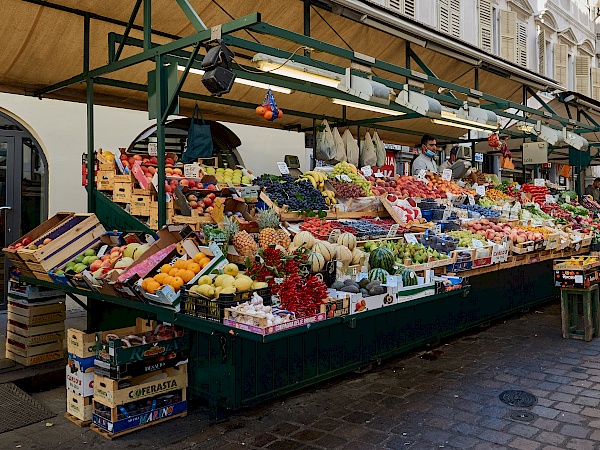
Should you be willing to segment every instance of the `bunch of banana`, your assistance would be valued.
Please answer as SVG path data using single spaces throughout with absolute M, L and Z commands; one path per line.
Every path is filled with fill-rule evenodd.
M 335 192 L 331 190 L 323 190 L 321 193 L 323 197 L 325 197 L 326 204 L 329 206 L 339 203 L 335 197 Z
M 305 179 L 309 181 L 314 187 L 322 192 L 324 189 L 324 183 L 326 179 L 327 179 L 325 175 L 319 172 L 310 171 L 303 174 L 299 179 Z

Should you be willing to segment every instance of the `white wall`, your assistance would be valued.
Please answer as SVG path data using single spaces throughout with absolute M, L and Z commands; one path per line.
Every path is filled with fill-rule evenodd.
M 7 110 L 10 115 L 16 115 L 18 119 L 31 132 L 41 145 L 48 161 L 49 179 L 49 215 L 60 211 L 86 212 L 87 208 L 86 190 L 81 186 L 81 156 L 87 149 L 86 118 L 86 105 L 84 104 L 0 93 L 0 109 Z M 263 173 L 277 173 L 276 161 L 283 161 L 284 154 L 293 154 L 300 158 L 302 169 L 306 170 L 304 133 L 224 123 L 237 134 L 242 142 L 240 153 L 248 169 L 259 175 Z M 128 146 L 139 133 L 154 123 L 147 119 L 147 112 L 97 106 L 94 108 L 95 122 L 95 147 L 110 150 Z

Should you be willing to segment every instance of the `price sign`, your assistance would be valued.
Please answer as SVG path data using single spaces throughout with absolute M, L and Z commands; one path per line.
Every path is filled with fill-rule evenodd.
M 442 232 L 442 228 L 440 224 L 435 224 L 434 227 L 434 232 L 437 234 L 441 234 Z
M 339 229 L 335 229 L 331 231 L 328 241 L 330 242 L 328 243 L 337 243 L 339 237 L 341 233 L 341 230 Z
M 395 238 L 398 230 L 399 228 L 399 224 L 395 224 L 391 226 L 388 232 L 387 238 L 389 239 L 391 238 Z
M 546 194 L 545 198 L 545 202 L 550 204 L 551 203 L 555 203 L 556 201 L 554 196 L 552 195 Z
M 534 186 L 538 186 L 543 187 L 545 186 L 545 179 L 537 178 L 535 179 L 534 180 Z
M 373 172 L 372 173 L 372 169 L 370 165 L 366 165 L 368 166 L 365 166 L 360 169 L 364 176 L 371 176 Z
M 373 175 L 377 178 L 384 178 L 384 175 L 380 172 L 378 172 Z
M 286 163 L 284 162 L 277 162 L 277 165 L 279 170 L 282 175 L 289 174 L 289 169 Z
M 336 175 L 336 179 L 340 180 L 341 181 L 351 182 L 352 181 L 347 175 L 343 174 L 341 175 Z
M 444 169 L 442 175 L 442 180 L 450 181 L 452 178 L 452 170 L 450 169 Z
M 149 156 L 157 156 L 157 149 L 158 147 L 156 142 L 149 142 L 148 145 L 148 152 Z
M 566 195 L 565 197 L 565 201 L 566 203 L 570 203 L 571 199 L 569 195 Z
M 442 220 L 444 221 L 448 220 L 452 213 L 452 212 L 450 208 L 446 208 L 443 213 L 443 217 Z
M 187 178 L 198 178 L 200 170 L 200 167 L 198 163 L 193 163 L 191 164 L 185 164 L 184 167 L 184 176 Z
M 426 177 L 426 173 L 427 173 L 425 169 L 421 169 L 418 173 L 417 176 L 417 180 L 420 181 L 427 183 L 429 182 Z
M 407 243 L 418 244 L 418 241 L 416 237 L 413 233 L 405 233 L 404 236 Z
M 98 252 L 96 256 L 99 258 L 100 258 L 105 255 L 106 252 L 108 248 L 108 245 L 103 245 Z
M 470 194 L 468 196 L 468 200 L 470 205 L 475 205 L 475 203 L 474 196 Z
M 479 240 L 474 238 L 472 240 L 472 244 L 474 248 L 480 248 L 484 247 L 483 243 Z
M 477 185 L 479 186 L 476 186 L 476 192 L 480 197 L 484 197 L 486 194 L 485 186 L 481 185 Z

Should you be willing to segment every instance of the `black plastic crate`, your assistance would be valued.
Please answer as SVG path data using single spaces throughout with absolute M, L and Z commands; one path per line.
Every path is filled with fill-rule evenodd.
M 218 299 L 211 299 L 189 291 L 183 288 L 180 292 L 181 298 L 182 312 L 206 320 L 218 322 L 222 322 L 225 308 L 230 308 L 236 306 L 241 303 L 251 300 L 255 291 L 263 300 L 263 304 L 267 306 L 272 305 L 272 299 L 270 286 L 262 289 L 253 290 L 232 294 L 221 294 Z

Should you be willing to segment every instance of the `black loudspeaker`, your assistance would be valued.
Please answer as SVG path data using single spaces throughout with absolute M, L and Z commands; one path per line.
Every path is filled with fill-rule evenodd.
M 212 95 L 219 96 L 229 93 L 233 85 L 236 75 L 235 73 L 228 69 L 220 66 L 218 66 L 213 69 L 204 73 L 202 77 L 202 82 L 207 89 Z

